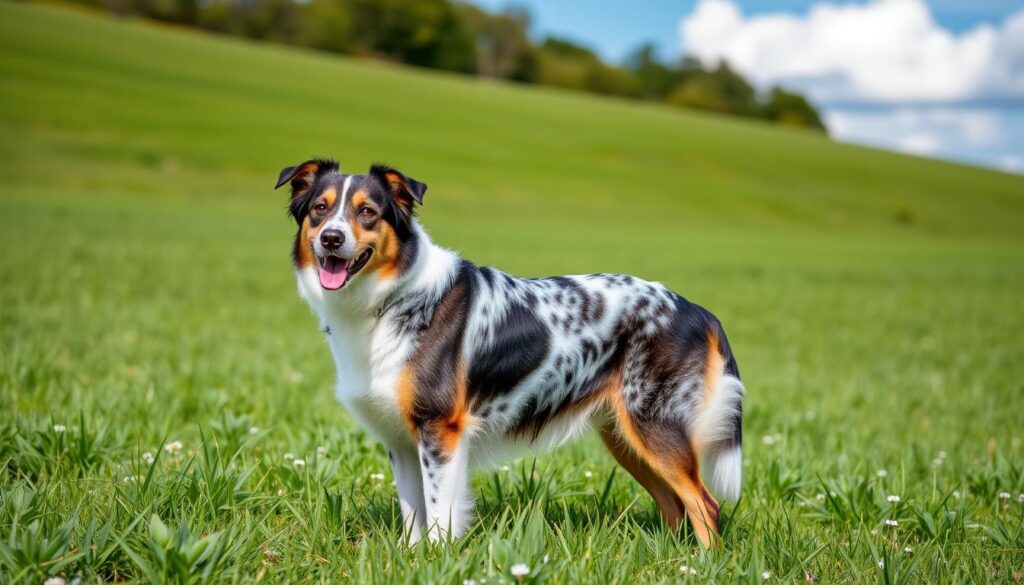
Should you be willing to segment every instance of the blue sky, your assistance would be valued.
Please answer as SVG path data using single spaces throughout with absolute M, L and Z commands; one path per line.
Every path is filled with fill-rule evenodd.
M 924 156 L 939 157 L 1024 173 L 1024 2 L 1010 0 L 780 0 L 774 2 L 739 0 L 517 0 L 514 4 L 528 8 L 533 18 L 533 36 L 558 35 L 590 47 L 609 61 L 620 62 L 641 43 L 652 41 L 664 59 L 692 53 L 710 64 L 724 58 L 765 89 L 777 83 L 808 94 L 822 110 L 833 138 Z M 508 0 L 474 0 L 487 9 L 498 10 L 509 4 Z

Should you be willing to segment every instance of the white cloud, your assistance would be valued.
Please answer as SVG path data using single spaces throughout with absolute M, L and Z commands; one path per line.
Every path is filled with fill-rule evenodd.
M 928 133 L 921 133 L 919 134 L 909 134 L 901 139 L 899 145 L 899 149 L 905 153 L 925 156 L 934 154 L 938 152 L 940 148 L 940 139 L 933 135 Z
M 1017 173 L 1024 171 L 1024 109 L 1006 109 L 994 107 L 970 107 L 941 105 L 925 106 L 916 104 L 891 107 L 836 107 L 825 109 L 824 120 L 834 138 L 842 141 L 875 146 L 923 156 L 932 156 L 981 164 Z
M 1013 155 L 1006 155 L 999 158 L 1000 167 L 1009 172 L 1019 173 L 1024 172 L 1024 157 Z
M 1024 99 L 1024 10 L 1012 15 L 999 26 L 981 25 L 957 35 L 937 25 L 924 0 L 874 0 L 865 4 L 815 4 L 805 16 L 785 13 L 745 16 L 733 0 L 701 0 L 693 13 L 681 20 L 679 28 L 684 50 L 708 64 L 724 59 L 762 87 L 779 83 L 805 91 L 815 100 L 896 103 L 913 101 L 948 102 L 993 98 Z

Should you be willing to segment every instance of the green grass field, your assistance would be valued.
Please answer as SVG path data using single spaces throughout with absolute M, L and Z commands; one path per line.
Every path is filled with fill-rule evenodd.
M 1024 221 L 1024 177 L 835 144 L 815 134 L 646 105 L 481 81 L 244 42 L 60 8 L 4 3 L 0 5 L 0 461 L 0 582 L 38 583 L 51 574 L 97 581 L 249 582 L 556 583 L 757 582 L 944 583 L 1016 582 L 1024 575 Z M 716 313 L 725 324 L 747 386 L 744 498 L 726 516 L 723 547 L 703 554 L 690 533 L 668 534 L 647 494 L 590 437 L 554 454 L 475 476 L 479 517 L 468 538 L 448 545 L 400 548 L 398 510 L 384 449 L 366 438 L 332 397 L 334 367 L 312 316 L 296 294 L 289 256 L 293 227 L 284 212 L 285 194 L 271 189 L 280 169 L 314 154 L 334 156 L 350 171 L 384 158 L 430 186 L 421 218 L 435 239 L 474 260 L 524 275 L 618 271 L 660 281 Z M 513 578 L 509 568 L 529 564 L 530 576 Z

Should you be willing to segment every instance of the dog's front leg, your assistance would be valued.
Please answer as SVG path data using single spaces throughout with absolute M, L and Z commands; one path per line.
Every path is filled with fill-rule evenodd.
M 389 455 L 396 484 L 403 521 L 403 540 L 408 539 L 409 545 L 413 545 L 421 540 L 426 516 L 422 482 L 418 453 L 410 444 L 409 446 L 389 448 Z
M 449 537 L 459 537 L 465 532 L 471 516 L 473 504 L 469 483 L 468 447 L 464 436 L 451 437 L 443 432 L 422 432 L 419 444 L 419 454 L 426 511 L 427 535 L 432 542 Z

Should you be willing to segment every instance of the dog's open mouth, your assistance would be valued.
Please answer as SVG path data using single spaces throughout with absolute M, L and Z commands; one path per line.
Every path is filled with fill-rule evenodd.
M 327 290 L 338 290 L 345 286 L 348 280 L 366 264 L 372 254 L 372 249 L 367 248 L 357 257 L 348 261 L 336 256 L 327 256 L 319 259 L 320 266 L 319 271 L 319 278 L 322 287 Z

